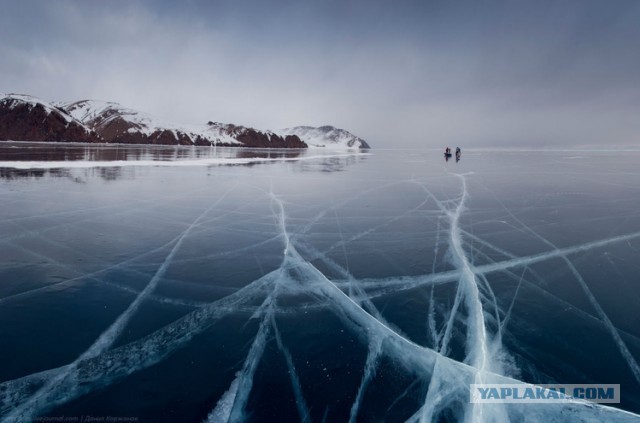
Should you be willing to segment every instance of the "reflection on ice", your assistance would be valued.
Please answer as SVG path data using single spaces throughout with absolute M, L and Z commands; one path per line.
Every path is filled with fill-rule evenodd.
M 366 157 L 370 153 L 288 149 L 262 149 L 167 146 L 76 145 L 53 145 L 49 143 L 5 143 L 0 144 L 0 178 L 13 179 L 28 177 L 40 178 L 45 176 L 54 176 L 74 178 L 78 182 L 83 182 L 82 175 L 74 175 L 74 171 L 98 169 L 102 178 L 106 180 L 120 179 L 125 168 L 152 166 L 179 167 L 252 166 L 258 164 L 288 162 L 298 162 L 301 171 L 315 171 L 332 172 L 341 171 L 347 166 L 352 165 Z
M 262 179 L 238 180 L 236 174 L 212 195 L 201 195 L 192 203 L 167 196 L 157 203 L 143 198 L 123 211 L 99 204 L 88 205 L 70 222 L 51 220 L 40 229 L 25 229 L 1 241 L 17 258 L 28 257 L 71 272 L 80 270 L 41 246 L 48 244 L 79 258 L 62 235 L 70 227 L 97 231 L 96 224 L 114 228 L 127 216 L 141 214 L 143 222 L 171 222 L 170 235 L 143 231 L 141 237 L 125 238 L 135 225 L 118 230 L 127 243 L 118 244 L 115 253 L 80 275 L 5 294 L 0 300 L 0 310 L 14 310 L 13 305 L 56 295 L 62 300 L 77 301 L 68 288 L 81 283 L 85 289 L 104 289 L 126 297 L 104 298 L 115 310 L 108 325 L 97 330 L 91 343 L 75 346 L 73 358 L 14 377 L 4 377 L 0 385 L 0 410 L 4 422 L 83 410 L 82 398 L 93 392 L 97 403 L 114 401 L 124 384 L 143 385 L 151 377 L 154 386 L 175 384 L 183 371 L 196 380 L 203 371 L 201 386 L 189 394 L 198 398 L 182 410 L 190 421 L 233 422 L 274 418 L 304 421 L 567 421 L 639 421 L 640 372 L 637 361 L 640 336 L 632 325 L 627 328 L 614 306 L 587 271 L 593 268 L 579 258 L 611 249 L 619 259 L 635 256 L 640 230 L 610 230 L 608 236 L 555 241 L 544 233 L 546 227 L 503 202 L 491 203 L 492 221 L 503 219 L 511 231 L 498 238 L 494 232 L 480 230 L 487 205 L 473 195 L 482 189 L 482 172 L 469 173 L 440 173 L 432 178 L 408 177 L 352 189 L 330 185 L 335 191 L 330 200 L 304 201 L 310 191 L 281 185 L 292 174 L 272 172 Z M 574 324 L 597 328 L 592 334 L 597 343 L 608 343 L 606 353 L 616 378 L 630 371 L 623 393 L 622 409 L 572 400 L 559 404 L 469 404 L 470 383 L 542 383 L 578 375 L 583 380 L 560 380 L 566 383 L 611 383 L 619 380 L 598 380 L 599 374 L 587 359 L 572 361 L 583 339 L 563 339 L 564 317 Z M 29 216 L 3 216 L 3 228 L 52 218 L 40 213 Z M 559 313 L 558 332 L 538 334 L 550 313 Z M 325 178 L 318 164 L 336 157 L 296 157 Z M 530 254 L 514 254 L 521 240 L 537 240 Z M 166 323 L 154 326 L 152 310 L 167 313 Z M 356 341 L 350 349 L 336 341 L 347 333 Z M 204 367 L 191 370 L 185 357 L 198 357 Z M 385 209 L 375 208 L 380 195 L 393 199 Z M 327 391 L 339 391 L 342 401 L 326 402 Z M 561 277 L 552 279 L 546 271 L 551 262 Z M 557 351 L 548 349 L 539 336 L 559 345 Z M 314 374 L 314 362 L 322 363 L 323 379 Z M 143 283 L 110 277 L 116 271 Z M 57 210 L 52 216 L 63 220 L 71 211 Z M 609 262 L 623 279 L 627 273 Z M 134 398 L 129 407 L 142 410 Z M 156 174 L 164 178 L 166 169 L 156 169 Z M 460 165 L 473 161 L 469 154 Z M 4 262 L 2 271 L 14 269 Z M 613 298 L 625 307 L 624 298 Z M 276 383 L 279 392 L 269 392 Z

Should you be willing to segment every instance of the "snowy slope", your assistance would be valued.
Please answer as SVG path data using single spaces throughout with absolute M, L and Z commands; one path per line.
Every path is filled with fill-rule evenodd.
M 367 149 L 371 147 L 364 140 L 345 130 L 327 125 L 322 127 L 300 126 L 283 129 L 277 132 L 281 135 L 297 135 L 299 138 L 310 146 L 317 147 L 323 147 L 341 149 Z
M 100 141 L 92 130 L 69 114 L 65 110 L 30 95 L 18 94 L 1 94 L 0 99 L 0 140 L 31 141 L 50 141 L 93 142 Z
M 125 132 L 132 135 L 136 134 L 148 137 L 164 133 L 171 133 L 176 140 L 187 139 L 192 143 L 196 143 L 200 139 L 216 144 L 243 145 L 220 125 L 185 125 L 158 119 L 148 114 L 124 107 L 117 103 L 92 100 L 84 100 L 72 103 L 61 104 L 61 107 L 68 111 L 70 115 L 84 123 L 108 139 L 113 138 L 119 133 Z
M 199 125 L 185 125 L 157 118 L 145 113 L 124 107 L 117 103 L 93 100 L 86 100 L 64 103 L 49 103 L 28 95 L 10 94 L 0 97 L 0 108 L 3 112 L 0 123 L 0 139 L 9 140 L 27 140 L 97 142 L 136 144 L 219 146 L 239 146 L 261 148 L 307 148 L 308 146 L 338 149 L 351 149 L 370 148 L 365 141 L 347 131 L 330 126 L 314 127 L 300 126 L 277 131 L 263 131 L 239 125 L 210 122 Z
M 185 125 L 159 119 L 138 111 L 126 108 L 117 103 L 92 100 L 84 100 L 72 103 L 60 104 L 69 114 L 93 129 L 102 137 L 109 142 L 166 144 L 243 146 L 265 148 L 304 148 L 308 147 L 297 137 L 283 137 L 271 131 L 259 131 L 252 128 L 237 125 L 212 122 L 200 125 Z
M 52 113 L 61 117 L 68 123 L 74 122 L 83 126 L 81 121 L 74 119 L 74 117 L 54 105 L 52 105 L 34 96 L 22 94 L 0 94 L 0 103 L 9 110 L 15 109 L 17 107 L 23 105 L 33 108 L 39 105 L 45 110 L 48 115 Z

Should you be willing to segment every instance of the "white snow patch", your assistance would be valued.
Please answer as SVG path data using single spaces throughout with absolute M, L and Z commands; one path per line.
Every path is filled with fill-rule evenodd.
M 119 118 L 133 125 L 126 131 L 131 134 L 139 133 L 148 136 L 156 132 L 171 131 L 178 140 L 180 134 L 185 134 L 194 144 L 198 137 L 208 140 L 214 145 L 220 143 L 242 145 L 242 143 L 226 132 L 229 126 L 221 124 L 186 125 L 160 119 L 145 113 L 124 107 L 117 103 L 94 100 L 85 100 L 72 103 L 60 104 L 72 116 L 90 127 L 103 128 L 114 120 Z
M 1 97 L 0 104 L 7 104 L 11 110 L 20 105 L 26 104 L 32 108 L 38 105 L 42 106 L 48 114 L 54 113 L 63 117 L 67 124 L 73 122 L 85 128 L 88 133 L 89 129 L 81 122 L 76 119 L 71 115 L 57 108 L 57 105 L 53 105 L 46 102 L 33 96 L 21 94 L 2 94 Z
M 286 128 L 275 132 L 280 136 L 293 135 L 297 136 L 311 147 L 338 149 L 352 149 L 369 148 L 368 144 L 362 139 L 345 130 L 329 126 L 316 127 L 304 126 L 297 126 L 299 127 Z

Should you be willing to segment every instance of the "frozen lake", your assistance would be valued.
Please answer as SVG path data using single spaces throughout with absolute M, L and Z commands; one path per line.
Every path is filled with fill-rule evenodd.
M 369 153 L 121 146 L 97 146 L 0 143 L 0 421 L 29 421 L 36 417 L 120 417 L 139 422 L 263 422 L 574 421 L 640 421 L 640 151 L 464 151 L 460 161 L 445 161 L 440 150 L 373 150 Z M 561 404 L 469 404 L 471 383 L 518 383 L 621 384 L 621 403 L 604 406 L 575 401 Z

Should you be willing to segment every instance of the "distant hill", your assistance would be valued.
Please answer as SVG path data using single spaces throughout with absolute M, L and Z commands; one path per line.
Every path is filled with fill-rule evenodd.
M 95 142 L 100 141 L 99 135 L 90 128 L 71 116 L 63 109 L 56 107 L 31 96 L 10 94 L 1 96 L 0 103 L 0 140 L 31 141 L 59 141 L 82 142 Z
M 323 147 L 347 149 L 369 149 L 370 147 L 366 141 L 345 130 L 326 125 L 321 127 L 301 126 L 284 129 L 276 132 L 282 135 L 286 134 L 298 136 L 303 141 L 310 146 L 315 147 Z
M 187 125 L 164 121 L 142 112 L 126 108 L 117 103 L 92 100 L 85 100 L 67 103 L 49 103 L 32 96 L 19 94 L 0 94 L 0 141 L 38 141 L 143 144 L 217 146 L 271 148 L 305 148 L 309 146 L 335 148 L 370 148 L 365 141 L 344 130 L 328 126 L 317 128 L 302 126 L 276 131 L 263 131 L 239 125 L 211 122 L 201 125 Z
M 304 148 L 308 147 L 297 136 L 289 135 L 280 136 L 271 131 L 262 131 L 237 125 L 209 122 L 204 125 L 186 125 L 163 121 L 155 118 L 145 113 L 123 107 L 117 103 L 91 100 L 85 100 L 76 102 L 57 105 L 75 119 L 94 130 L 105 142 L 143 144 L 169 144 L 188 145 L 273 148 Z

